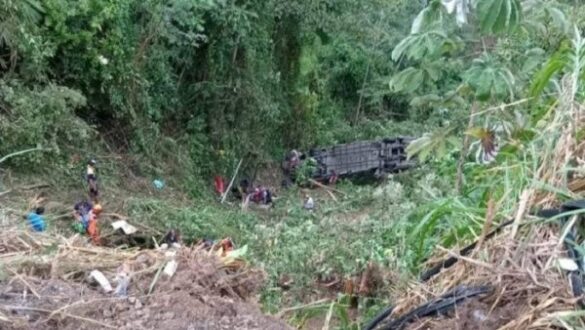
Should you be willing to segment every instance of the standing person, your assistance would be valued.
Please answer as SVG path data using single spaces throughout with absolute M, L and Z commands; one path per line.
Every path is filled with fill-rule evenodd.
M 98 203 L 97 203 L 93 205 L 92 210 L 89 221 L 87 231 L 88 235 L 91 237 L 94 244 L 99 245 L 100 243 L 99 230 L 97 220 L 102 211 L 102 206 Z
M 272 195 L 271 191 L 267 188 L 264 188 L 262 192 L 262 199 L 264 204 L 267 205 L 272 203 Z
M 43 207 L 38 207 L 33 211 L 32 211 L 26 215 L 27 222 L 30 227 L 35 231 L 40 232 L 45 231 L 46 227 L 46 225 L 43 217 L 44 211 L 45 211 Z
M 97 163 L 95 159 L 92 159 L 88 161 L 86 171 L 86 180 L 89 187 L 89 196 L 91 200 L 95 203 L 97 203 L 97 201 L 99 194 L 97 182 L 97 166 L 96 168 Z
M 282 164 L 282 168 L 284 171 L 285 178 L 283 182 L 283 186 L 287 187 L 291 185 L 295 181 L 296 177 L 296 171 L 300 164 L 301 159 L 301 155 L 298 151 L 294 149 L 285 156 L 285 160 Z
M 94 244 L 99 245 L 100 242 L 99 231 L 97 223 L 97 216 L 92 210 L 89 215 L 89 219 L 86 232 L 91 238 Z

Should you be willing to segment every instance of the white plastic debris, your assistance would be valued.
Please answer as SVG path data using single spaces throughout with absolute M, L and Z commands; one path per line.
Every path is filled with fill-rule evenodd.
M 489 319 L 488 318 L 485 313 L 484 311 L 475 309 L 472 314 L 474 319 L 478 322 L 480 322 L 480 323 L 485 321 Z
M 99 62 L 103 65 L 107 65 L 109 62 L 109 60 L 105 57 L 103 55 L 99 55 L 98 58 Z
M 455 13 L 456 21 L 458 26 L 460 27 L 468 22 L 468 17 L 470 10 L 470 5 L 471 5 L 469 0 L 442 0 L 441 2 L 444 7 L 449 14 Z
M 163 273 L 169 277 L 172 277 L 176 271 L 178 266 L 178 263 L 174 260 L 170 260 L 166 265 L 163 271 Z
M 578 266 L 574 260 L 567 258 L 559 258 L 558 261 L 559 266 L 564 270 L 569 271 L 576 271 L 578 270 Z
M 314 209 L 314 202 L 313 198 L 309 196 L 306 200 L 304 204 L 304 208 L 310 210 Z
M 127 291 L 129 284 L 130 279 L 128 274 L 126 273 L 119 273 L 116 278 L 118 283 L 116 289 L 114 293 L 116 296 L 125 297 L 127 296 Z
M 130 235 L 136 232 L 137 232 L 137 228 L 129 224 L 124 220 L 120 220 L 112 223 L 112 226 L 115 230 L 122 229 L 122 230 L 126 235 Z
M 110 283 L 106 277 L 105 278 L 104 274 L 97 270 L 93 270 L 90 274 L 90 278 L 91 277 L 97 281 L 105 292 L 108 293 L 112 291 L 113 289 Z
M 168 250 L 167 252 L 166 250 L 164 254 L 166 259 L 171 259 L 175 257 L 177 253 L 175 250 Z

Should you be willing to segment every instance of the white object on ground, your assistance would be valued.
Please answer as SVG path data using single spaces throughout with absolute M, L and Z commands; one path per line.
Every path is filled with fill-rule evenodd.
M 91 277 L 97 281 L 106 293 L 110 293 L 113 289 L 110 283 L 104 275 L 104 274 L 97 270 L 93 270 L 90 274 L 90 278 Z
M 310 210 L 312 210 L 314 207 L 314 201 L 312 197 L 308 197 L 305 202 L 304 204 L 304 208 Z
M 122 272 L 118 274 L 116 278 L 118 283 L 115 292 L 114 292 L 116 296 L 120 296 L 123 297 L 127 296 L 127 290 L 129 285 L 129 281 L 130 279 L 128 274 L 124 272 Z
M 578 270 L 578 266 L 574 260 L 567 258 L 559 258 L 558 261 L 559 266 L 564 270 L 569 271 L 576 271 Z
M 174 260 L 170 260 L 166 265 L 163 271 L 163 273 L 169 277 L 172 277 L 176 271 L 178 266 L 178 263 Z
M 120 220 L 112 223 L 112 226 L 115 230 L 122 229 L 125 234 L 128 235 L 135 233 L 137 230 L 137 228 L 129 224 L 124 220 Z

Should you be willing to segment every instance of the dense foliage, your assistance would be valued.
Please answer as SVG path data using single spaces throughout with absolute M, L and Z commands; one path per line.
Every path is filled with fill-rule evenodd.
M 312 145 L 407 132 L 409 127 L 398 130 L 387 121 L 406 119 L 412 114 L 405 97 L 388 89 L 387 82 L 399 67 L 387 57 L 408 28 L 408 22 L 420 8 L 420 4 L 407 1 L 370 1 L 365 7 L 352 1 L 311 0 L 307 1 L 149 0 L 145 1 L 1 0 L 0 6 L 0 124 L 3 130 L 0 155 L 37 146 L 46 151 L 15 158 L 12 162 L 35 162 L 64 159 L 75 149 L 92 153 L 102 141 L 112 148 L 140 155 L 151 163 L 164 158 L 166 152 L 186 154 L 195 178 L 212 171 L 219 172 L 233 166 L 234 159 L 245 157 L 256 159 L 280 157 L 286 148 L 300 148 Z
M 144 171 L 176 177 L 195 194 L 205 174 L 227 173 L 242 156 L 249 168 L 265 159 L 278 159 L 286 149 L 365 138 L 409 134 L 420 136 L 408 149 L 424 164 L 416 171 L 393 178 L 379 187 L 359 186 L 343 181 L 339 188 L 347 193 L 340 201 L 320 200 L 316 213 L 306 213 L 292 191 L 268 218 L 210 206 L 178 209 L 156 200 L 132 200 L 130 209 L 138 217 L 179 227 L 192 236 L 234 236 L 239 243 L 250 245 L 254 260 L 265 265 L 271 281 L 263 298 L 268 307 L 279 307 L 284 296 L 274 291 L 279 276 L 293 274 L 297 289 L 313 281 L 315 274 L 349 276 L 361 271 L 370 259 L 406 276 L 416 274 L 437 244 L 450 247 L 479 233 L 491 204 L 496 222 L 515 209 L 525 189 L 554 190 L 560 197 L 571 196 L 569 191 L 537 182 L 540 163 L 555 152 L 561 128 L 567 126 L 583 96 L 585 6 L 569 0 L 447 0 L 440 1 L 262 0 L 239 1 L 219 0 L 0 0 L 0 156 L 37 146 L 40 150 L 10 159 L 10 165 L 62 164 L 74 153 L 92 154 L 107 146 L 139 158 Z M 559 172 L 581 172 L 566 161 Z M 585 135 L 578 130 L 574 143 L 579 144 Z

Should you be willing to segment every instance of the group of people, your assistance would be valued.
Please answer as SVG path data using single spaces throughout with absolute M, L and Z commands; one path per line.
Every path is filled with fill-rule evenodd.
M 255 203 L 260 204 L 270 205 L 273 201 L 273 195 L 272 191 L 268 188 L 264 186 L 260 185 L 253 187 L 247 179 L 242 179 L 237 187 L 232 187 L 231 191 L 235 197 L 241 199 L 245 203 L 251 201 Z
M 270 189 L 266 187 L 259 185 L 253 188 L 247 179 L 244 179 L 240 181 L 237 193 L 244 202 L 251 201 L 258 204 L 270 205 L 273 201 L 273 195 Z
M 85 233 L 90 236 L 94 244 L 99 244 L 100 242 L 99 231 L 97 222 L 98 218 L 102 211 L 102 207 L 98 200 L 99 196 L 99 193 L 97 181 L 97 165 L 96 160 L 92 159 L 87 163 L 85 177 L 88 189 L 89 200 L 84 200 L 80 201 L 74 205 L 73 215 L 76 221 L 74 224 L 75 229 L 81 233 Z
M 82 233 L 87 233 L 92 239 L 94 243 L 99 244 L 99 233 L 97 223 L 97 219 L 101 212 L 102 208 L 98 200 L 99 194 L 97 179 L 97 174 L 96 161 L 92 159 L 87 164 L 85 175 L 85 179 L 88 186 L 89 194 L 89 199 L 83 200 L 74 205 L 73 215 L 76 220 L 73 228 Z M 45 208 L 39 205 L 39 200 L 34 203 L 37 204 L 25 217 L 30 228 L 34 231 L 41 232 L 46 230 L 46 223 L 44 217 Z

